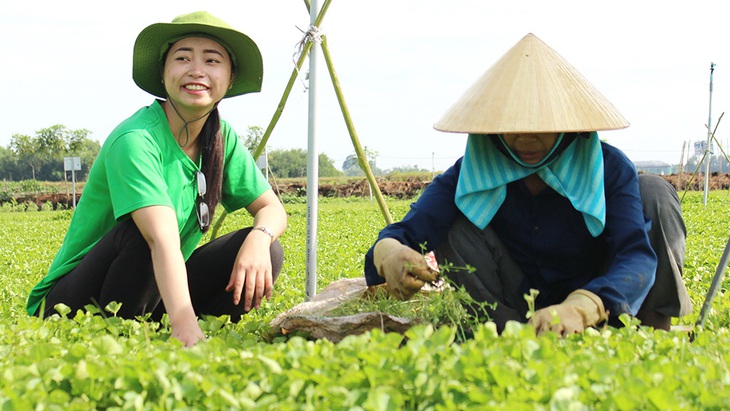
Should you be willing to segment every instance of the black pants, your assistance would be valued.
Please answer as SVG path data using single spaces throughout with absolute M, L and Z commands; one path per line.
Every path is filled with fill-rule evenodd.
M 117 315 L 123 318 L 132 318 L 149 313 L 158 321 L 165 312 L 155 279 L 149 247 L 133 220 L 128 219 L 114 227 L 94 246 L 77 267 L 57 282 L 47 296 L 44 315 L 49 316 L 55 313 L 54 305 L 64 303 L 74 312 L 90 304 L 98 305 L 102 309 L 111 302 L 123 303 Z M 244 304 L 234 305 L 231 291 L 226 293 L 225 288 L 229 281 L 237 253 L 252 228 L 248 227 L 219 237 L 195 250 L 186 263 L 189 289 L 194 309 L 197 315 L 230 315 L 232 321 L 237 322 L 244 313 Z M 275 240 L 270 249 L 274 282 L 283 267 L 283 251 L 280 243 Z

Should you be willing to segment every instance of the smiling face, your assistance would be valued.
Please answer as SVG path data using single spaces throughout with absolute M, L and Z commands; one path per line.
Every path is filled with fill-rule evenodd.
M 192 115 L 209 111 L 216 103 L 222 99 L 229 88 L 233 79 L 231 59 L 226 49 L 217 42 L 211 39 L 200 37 L 188 37 L 178 41 L 171 46 L 165 58 L 163 76 L 166 91 L 169 97 L 178 109 Z
M 559 137 L 559 133 L 525 133 L 521 134 L 504 134 L 503 139 L 511 151 L 523 162 L 529 164 L 538 164 L 549 154 Z

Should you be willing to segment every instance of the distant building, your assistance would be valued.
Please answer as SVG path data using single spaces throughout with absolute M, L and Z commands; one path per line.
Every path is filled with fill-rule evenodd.
M 652 174 L 667 175 L 672 174 L 673 170 L 673 166 L 662 161 L 654 160 L 656 161 L 635 161 L 634 164 L 638 172 L 648 173 Z

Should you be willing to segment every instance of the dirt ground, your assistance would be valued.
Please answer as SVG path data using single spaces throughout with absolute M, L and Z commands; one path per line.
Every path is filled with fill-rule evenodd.
M 416 198 L 432 180 L 413 177 L 400 180 L 391 180 L 387 178 L 376 178 L 380 191 L 385 196 L 401 199 Z M 355 196 L 370 197 L 370 190 L 368 181 L 363 178 L 350 180 L 344 183 L 330 184 L 319 184 L 319 194 L 323 197 L 346 197 Z M 69 208 L 73 205 L 71 196 L 66 194 L 41 194 L 37 195 L 28 195 L 15 198 L 18 203 L 35 202 L 39 207 L 48 202 L 52 203 L 55 208 L 62 207 Z M 704 189 L 704 175 L 699 175 L 693 178 L 691 174 L 685 173 L 681 175 L 675 174 L 662 176 L 679 191 L 683 191 L 687 187 L 691 190 L 699 191 Z M 306 183 L 298 182 L 277 183 L 273 181 L 272 186 L 279 195 L 288 196 L 306 196 Z M 730 174 L 713 173 L 709 179 L 710 190 L 730 189 Z M 81 194 L 77 192 L 77 202 Z
M 422 191 L 432 180 L 413 178 L 402 181 L 394 181 L 386 179 L 376 179 L 383 195 L 398 198 L 413 198 L 419 195 Z M 347 183 L 334 185 L 330 184 L 320 184 L 319 189 L 320 196 L 327 197 L 370 196 L 368 181 L 364 178 L 360 180 L 353 180 Z M 661 176 L 676 188 L 679 192 L 688 188 L 691 191 L 700 191 L 704 189 L 704 176 L 700 175 L 693 178 L 690 173 L 676 174 Z M 709 180 L 710 190 L 730 189 L 730 174 L 712 173 Z M 273 187 L 282 194 L 306 196 L 306 184 L 300 183 L 290 183 Z
M 683 191 L 687 188 L 691 191 L 699 191 L 704 190 L 704 185 L 705 179 L 704 174 L 698 175 L 693 178 L 692 174 L 684 173 L 682 175 L 674 174 L 663 176 L 670 183 L 679 191 Z M 709 190 L 715 190 L 730 189 L 730 174 L 726 173 L 719 173 L 715 172 L 710 174 L 709 183 Z
M 381 193 L 385 196 L 402 199 L 416 197 L 432 180 L 413 177 L 405 179 L 396 181 L 385 178 L 376 178 Z M 345 183 L 339 183 L 335 184 L 323 183 L 319 183 L 319 195 L 323 197 L 331 197 L 370 196 L 370 188 L 367 179 L 363 178 L 359 179 L 353 179 Z M 298 182 L 296 183 L 272 184 L 273 189 L 281 195 L 298 196 L 306 196 L 306 184 Z

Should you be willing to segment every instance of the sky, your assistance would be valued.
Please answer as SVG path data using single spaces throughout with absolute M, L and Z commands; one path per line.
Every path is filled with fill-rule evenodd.
M 676 165 L 681 159 L 683 144 L 707 140 L 709 122 L 722 146 L 730 150 L 730 120 L 718 120 L 730 106 L 730 27 L 721 0 L 667 1 L 650 0 L 578 1 L 408 0 L 332 1 L 321 25 L 360 144 L 376 154 L 376 165 L 383 170 L 406 165 L 437 171 L 446 169 L 463 154 L 467 135 L 434 131 L 433 125 L 475 80 L 525 35 L 531 32 L 564 57 L 632 123 L 627 129 L 601 132 L 599 137 L 624 151 L 632 161 L 657 160 Z M 250 126 L 269 127 L 294 66 L 293 56 L 310 19 L 303 0 L 167 1 L 126 0 L 122 2 L 42 0 L 4 3 L 0 17 L 0 49 L 4 96 L 0 101 L 0 146 L 8 147 L 12 134 L 35 135 L 35 131 L 61 123 L 71 129 L 90 129 L 92 139 L 102 142 L 117 124 L 155 99 L 135 85 L 131 76 L 133 42 L 140 31 L 150 24 L 170 21 L 177 15 L 205 9 L 251 37 L 260 47 L 264 62 L 263 91 L 223 100 L 219 112 L 242 135 Z M 269 140 L 268 149 L 307 148 L 310 141 L 339 168 L 354 149 L 320 50 L 316 48 L 316 85 L 310 90 L 304 77 L 310 66 L 306 62 Z M 314 137 L 309 137 L 309 92 L 316 97 Z M 716 63 L 710 93 L 711 63 Z

